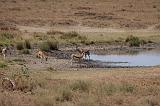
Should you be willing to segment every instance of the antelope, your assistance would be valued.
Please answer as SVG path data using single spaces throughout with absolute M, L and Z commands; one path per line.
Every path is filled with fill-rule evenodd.
M 4 60 L 6 57 L 7 51 L 7 47 L 6 47 L 2 49 L 2 53 Z
M 44 52 L 40 50 L 36 53 L 36 56 L 41 59 L 45 59 L 47 62 L 48 59 L 47 54 Z
M 85 58 L 86 60 L 88 55 L 89 61 L 90 59 L 90 50 L 85 50 L 81 48 L 79 49 L 77 49 L 79 53 L 80 53 L 84 52 Z
M 83 52 L 79 54 L 72 54 L 71 57 L 71 61 L 74 62 L 72 61 L 78 59 L 78 61 L 81 61 L 85 53 Z
M 4 73 L 0 73 L 0 77 L 2 78 L 2 87 L 6 89 L 15 90 L 16 86 L 15 81 L 10 79 L 11 78 L 6 77 Z

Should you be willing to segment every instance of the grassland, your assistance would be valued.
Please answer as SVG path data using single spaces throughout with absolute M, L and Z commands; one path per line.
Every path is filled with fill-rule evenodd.
M 43 70 L 28 70 L 29 77 L 25 77 L 21 74 L 23 76 L 18 84 L 19 89 L 18 89 L 13 92 L 5 90 L 1 90 L 0 95 L 1 93 L 0 100 L 0 105 L 5 106 L 29 105 L 30 106 L 107 106 L 114 106 L 112 105 L 119 106 L 119 105 L 126 106 L 156 106 L 160 105 L 159 99 L 160 97 L 160 81 L 159 77 L 160 73 L 159 68 L 134 68 L 132 69 L 77 69 L 80 71 L 73 71 L 73 69 L 67 69 L 62 71 L 58 70 L 49 70 L 51 71 Z M 9 67 L 6 69 L 1 68 L 1 72 L 5 72 L 9 76 L 13 78 L 13 75 L 22 70 L 13 68 L 11 70 Z
M 21 56 L 14 57 L 15 59 L 8 57 L 7 61 L 0 58 L 0 73 L 5 73 L 8 78 L 14 79 L 17 85 L 15 91 L 10 91 L 1 87 L 0 88 L 0 105 L 5 106 L 18 106 L 16 105 L 25 106 L 78 106 L 120 106 L 159 106 L 160 104 L 159 100 L 160 96 L 160 67 L 140 68 L 119 68 L 115 69 L 87 68 L 69 68 L 61 66 L 67 61 L 65 61 L 56 67 L 62 67 L 64 68 L 58 69 L 53 66 L 59 64 L 59 61 L 64 61 L 62 60 L 54 59 L 53 62 L 50 58 L 51 63 L 55 63 L 48 67 L 47 63 L 42 63 L 38 64 L 37 60 L 33 57 L 33 53 L 26 55 L 22 55 L 20 51 L 19 55 Z M 154 41 L 154 43 L 160 43 L 159 38 L 159 32 L 109 32 L 103 33 L 83 32 L 71 32 L 53 31 L 43 33 L 26 33 L 17 33 L 15 37 L 14 32 L 7 32 L 7 34 L 2 33 L 3 41 L 1 39 L 2 45 L 9 44 L 17 45 L 21 42 L 20 46 L 27 48 L 33 50 L 35 43 L 43 43 L 47 41 L 53 42 L 57 42 L 62 45 L 69 44 L 73 44 L 77 43 L 86 45 L 86 41 L 87 42 L 92 45 L 101 43 L 106 44 L 117 44 L 120 42 L 125 42 L 126 38 L 131 35 L 138 36 L 139 39 L 143 39 L 146 41 Z M 42 64 L 46 68 L 41 68 Z M 29 67 L 23 66 L 25 65 Z M 37 63 L 33 62 L 36 61 Z
M 13 45 L 17 45 L 26 41 L 29 41 L 29 43 L 34 44 L 40 44 L 43 42 L 49 41 L 60 45 L 71 44 L 75 45 L 76 44 L 89 45 L 108 44 L 113 45 L 122 44 L 122 43 L 127 46 L 126 39 L 130 36 L 134 36 L 139 38 L 137 39 L 143 40 L 146 44 L 149 43 L 159 44 L 160 42 L 160 36 L 159 31 L 144 32 L 139 31 L 139 32 L 134 31 L 116 32 L 80 32 L 72 31 L 66 32 L 54 30 L 52 30 L 45 33 L 39 32 L 30 33 L 12 32 L 5 31 L 0 33 L 1 37 L 0 41 L 0 45 L 8 45 L 12 44 Z
M 69 50 L 75 51 L 76 45 L 84 47 L 89 47 L 94 50 L 105 47 L 120 47 L 121 45 L 129 47 L 130 45 L 138 46 L 143 47 L 148 47 L 159 48 L 160 42 L 160 0 L 0 0 L 0 53 L 1 51 L 1 47 L 7 46 L 14 51 L 12 54 L 7 56 L 5 61 L 1 55 L 0 58 L 0 106 L 160 106 L 160 66 L 145 68 L 84 68 L 70 68 L 70 59 L 59 59 L 54 55 L 62 55 Z M 49 62 L 43 62 L 36 58 L 35 52 L 38 48 L 49 53 Z M 3 75 L 15 81 L 16 87 L 14 90 L 10 90 L 8 86 L 1 86 Z M 131 45 L 128 40 L 132 36 Z

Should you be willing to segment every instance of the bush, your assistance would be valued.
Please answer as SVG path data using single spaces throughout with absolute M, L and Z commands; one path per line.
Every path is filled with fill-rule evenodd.
M 45 41 L 40 44 L 40 48 L 42 51 L 46 51 L 47 52 L 51 50 L 58 50 L 58 42 L 56 41 Z
M 16 46 L 17 50 L 23 50 L 24 48 L 24 43 L 22 42 L 17 42 Z
M 29 40 L 25 40 L 24 43 L 25 48 L 27 49 L 31 49 L 31 44 Z
M 126 38 L 126 42 L 129 43 L 130 48 L 131 47 L 135 47 L 133 46 L 138 47 L 139 47 L 141 43 L 140 39 L 137 37 L 130 35 L 132 36 L 130 36 Z
M 77 32 L 73 31 L 71 32 L 64 33 L 62 36 L 59 37 L 62 39 L 70 39 L 78 37 L 79 35 Z
M 16 46 L 17 50 L 21 50 L 26 49 L 26 50 L 23 51 L 27 51 L 27 49 L 32 49 L 31 48 L 31 44 L 29 40 L 24 40 L 26 41 L 17 42 Z

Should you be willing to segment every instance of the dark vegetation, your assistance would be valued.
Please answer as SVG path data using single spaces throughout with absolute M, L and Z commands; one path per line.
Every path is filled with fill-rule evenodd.
M 58 43 L 55 39 L 54 41 L 52 40 L 46 40 L 48 41 L 44 41 L 40 43 L 40 49 L 43 51 L 50 52 L 48 51 L 54 50 L 58 50 Z
M 138 47 L 147 43 L 145 40 L 142 40 L 138 37 L 131 35 L 132 36 L 128 36 L 125 41 L 126 42 L 128 43 L 130 47 Z

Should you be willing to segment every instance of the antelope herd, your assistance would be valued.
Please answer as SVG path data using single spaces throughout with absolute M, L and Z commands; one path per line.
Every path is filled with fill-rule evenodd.
M 88 56 L 89 61 L 90 59 L 90 51 L 88 49 L 78 48 L 79 49 L 75 49 L 79 52 L 77 53 L 71 54 L 71 60 L 72 62 L 76 60 L 78 60 L 78 62 L 82 62 L 81 61 L 83 58 L 83 56 L 86 60 Z M 42 60 L 40 61 L 42 62 L 43 60 L 47 61 L 48 60 L 48 56 L 47 52 L 41 51 L 43 50 L 38 50 L 35 54 L 36 57 Z M 1 48 L 1 53 L 3 57 L 3 59 L 7 59 L 6 58 L 8 51 L 10 51 L 8 47 L 5 47 Z
M 79 52 L 71 54 L 71 62 L 76 61 L 78 61 L 80 63 L 85 55 L 85 59 L 87 59 L 87 55 L 90 60 L 90 51 L 85 49 L 80 48 L 76 50 Z M 10 79 L 10 78 L 5 76 L 5 74 L 1 73 L 0 72 L 0 77 L 2 81 L 2 87 L 6 89 L 14 90 L 16 89 L 16 85 L 15 81 Z M 40 59 L 41 59 L 41 64 L 44 58 L 46 62 L 48 60 L 48 56 L 47 52 L 41 51 L 43 50 L 38 50 L 35 54 L 36 57 Z M 1 49 L 1 53 L 3 57 L 3 59 L 6 59 L 7 54 L 10 53 L 11 55 L 11 51 L 9 50 L 12 50 L 8 47 L 4 47 L 2 48 Z

